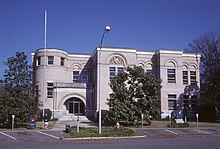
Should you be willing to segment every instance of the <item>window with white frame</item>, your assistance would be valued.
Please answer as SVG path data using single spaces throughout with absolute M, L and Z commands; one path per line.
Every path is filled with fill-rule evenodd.
M 53 98 L 53 88 L 54 84 L 51 82 L 47 82 L 47 98 Z
M 124 67 L 109 67 L 109 77 L 111 81 L 116 75 L 116 74 L 120 73 L 124 71 Z
M 81 80 L 83 83 L 87 83 L 88 81 L 88 71 L 82 71 L 81 74 Z
M 146 72 L 152 75 L 153 75 L 153 70 L 151 69 L 146 69 Z
M 79 71 L 73 71 L 73 82 L 78 83 L 80 79 L 79 75 Z
M 65 60 L 62 56 L 60 60 L 60 65 L 63 66 L 64 66 L 64 62 Z
M 114 94 L 112 93 L 109 94 L 109 99 L 114 99 Z
M 190 110 L 195 112 L 197 109 L 197 97 L 198 99 L 197 95 L 190 95 L 192 96 L 187 95 L 183 95 L 184 107 L 185 110 Z
M 197 83 L 196 78 L 196 71 L 190 71 L 190 83 L 192 84 L 196 84 Z
M 192 111 L 196 111 L 197 107 L 197 95 L 192 95 L 190 100 L 191 102 L 191 107 Z
M 41 64 L 41 57 L 37 57 L 36 60 L 36 66 L 40 66 Z
M 53 65 L 54 63 L 54 56 L 48 56 L 48 65 Z
M 190 103 L 189 96 L 190 95 L 183 95 L 183 104 L 184 110 L 188 110 L 189 108 Z
M 183 79 L 183 83 L 184 85 L 188 85 L 188 71 L 182 71 Z
M 153 75 L 153 64 L 152 63 L 148 63 L 146 66 L 146 72 L 152 75 Z
M 176 94 L 168 94 L 168 110 L 176 110 L 176 100 L 177 102 L 176 98 Z
M 124 72 L 124 67 L 117 67 L 117 73 L 121 73 Z
M 167 79 L 168 83 L 176 83 L 176 74 L 175 69 L 167 69 Z
M 110 80 L 112 80 L 116 75 L 116 67 L 109 67 Z

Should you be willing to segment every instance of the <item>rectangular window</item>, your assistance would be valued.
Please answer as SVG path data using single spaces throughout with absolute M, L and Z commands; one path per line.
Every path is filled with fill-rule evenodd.
M 167 73 L 168 83 L 176 83 L 175 69 L 167 69 Z
M 40 66 L 41 64 L 41 57 L 37 57 L 37 66 Z
M 191 107 L 192 111 L 196 111 L 197 109 L 197 97 L 198 99 L 197 95 L 192 95 L 191 98 Z
M 196 78 L 196 71 L 190 71 L 190 83 L 192 84 L 196 84 L 197 83 Z
M 112 94 L 109 94 L 109 99 L 114 99 L 114 94 L 110 93 Z
M 83 83 L 87 83 L 88 79 L 88 72 L 86 71 L 82 71 L 81 74 L 81 79 Z
M 183 78 L 183 84 L 188 85 L 188 71 L 184 71 L 182 72 Z
M 61 58 L 60 65 L 63 66 L 64 66 L 64 62 L 65 60 L 62 56 Z
M 153 70 L 151 69 L 147 69 L 146 72 L 150 74 L 153 74 Z
M 168 110 L 176 110 L 176 95 L 174 94 L 169 94 L 168 97 Z
M 48 82 L 47 85 L 47 98 L 53 98 L 53 83 Z
M 77 83 L 78 81 L 79 83 L 79 71 L 73 71 L 73 82 Z
M 110 67 L 109 70 L 110 76 L 110 80 L 112 80 L 116 75 L 116 68 L 114 67 Z
M 189 95 L 183 95 L 183 107 L 185 111 L 184 115 L 185 114 L 186 116 L 187 113 L 188 108 L 189 110 L 189 103 L 190 105 L 189 100 Z
M 124 72 L 124 68 L 122 67 L 118 67 L 117 69 L 117 73 L 119 73 Z
M 54 63 L 54 56 L 48 56 L 48 65 L 53 65 Z
M 111 81 L 116 75 L 118 73 L 124 72 L 124 67 L 109 67 L 109 76 Z
M 191 100 L 191 107 L 192 111 L 196 111 L 197 109 L 197 100 Z

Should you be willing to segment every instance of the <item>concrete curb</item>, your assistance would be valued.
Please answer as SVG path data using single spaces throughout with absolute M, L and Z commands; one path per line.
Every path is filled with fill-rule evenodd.
M 143 136 L 135 136 L 121 137 L 88 137 L 74 138 L 64 138 L 61 140 L 94 140 L 109 139 L 133 139 L 140 138 L 144 138 L 148 137 L 145 135 Z

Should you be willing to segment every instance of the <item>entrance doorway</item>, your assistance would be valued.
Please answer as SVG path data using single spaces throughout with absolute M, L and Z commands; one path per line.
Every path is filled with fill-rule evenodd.
M 71 98 L 67 100 L 64 104 L 66 107 L 66 108 L 69 112 L 69 114 L 73 114 L 78 115 L 78 114 L 80 115 L 84 115 L 85 113 L 85 106 L 83 102 L 78 98 L 74 98 L 76 97 L 72 98 Z

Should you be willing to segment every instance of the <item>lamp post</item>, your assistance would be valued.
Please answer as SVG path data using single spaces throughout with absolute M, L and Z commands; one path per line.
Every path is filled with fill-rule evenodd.
M 46 31 L 47 33 L 47 11 L 45 11 L 44 22 L 44 58 L 43 73 L 43 101 L 42 105 L 43 103 L 42 109 L 43 107 L 42 112 L 42 129 L 46 128 L 45 127 L 44 119 L 45 113 L 45 108 L 46 92 L 46 86 L 45 79 L 46 81 L 45 77 L 46 61 L 46 40 L 47 42 L 46 38 L 47 40 L 46 36 L 47 37 Z
M 80 103 L 78 103 L 78 111 L 77 124 L 77 132 L 79 132 L 79 127 L 80 123 L 79 120 L 80 108 Z
M 101 72 L 101 58 L 100 60 L 101 56 L 101 51 L 103 40 L 106 32 L 107 34 L 110 30 L 110 26 L 106 26 L 101 39 L 99 47 L 99 134 L 101 134 L 101 96 L 100 98 L 101 94 L 100 89 L 101 89 L 100 85 L 101 85 L 100 80 L 101 76 L 100 78 Z

